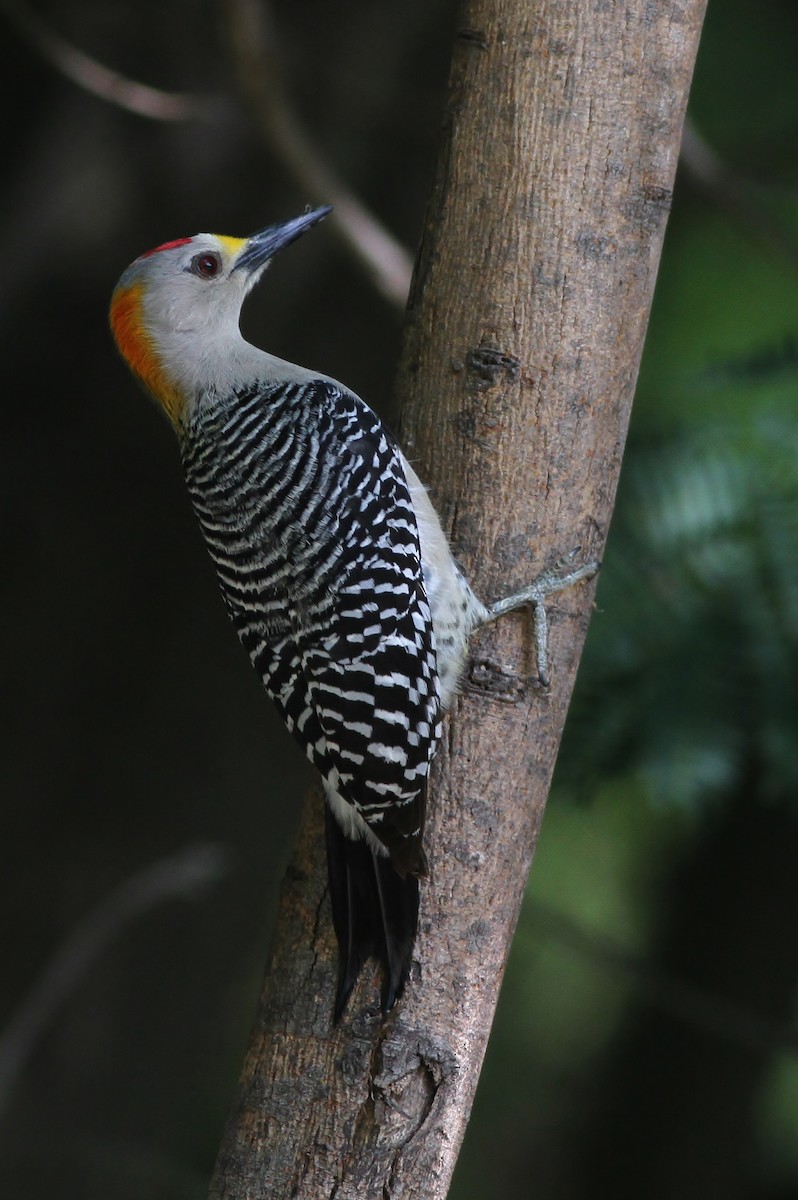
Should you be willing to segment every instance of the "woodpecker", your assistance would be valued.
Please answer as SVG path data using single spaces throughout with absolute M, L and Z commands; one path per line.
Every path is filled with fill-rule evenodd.
M 124 271 L 113 293 L 109 318 L 116 343 L 132 372 L 165 411 L 177 434 L 188 489 L 235 629 L 278 712 L 323 780 L 329 892 L 339 952 L 339 978 L 334 1015 L 338 1021 L 364 961 L 374 955 L 384 967 L 383 1012 L 390 1010 L 407 981 L 418 919 L 419 881 L 427 873 L 423 842 L 426 785 L 445 710 L 457 689 L 470 635 L 476 628 L 517 607 L 532 606 L 539 675 L 546 682 L 545 597 L 595 573 L 596 564 L 543 574 L 525 590 L 489 606 L 479 600 L 456 564 L 424 487 L 382 421 L 353 391 L 330 377 L 283 360 L 246 342 L 238 328 L 242 303 L 274 256 L 330 213 L 327 205 L 244 238 L 202 234 L 165 243 L 140 256 Z

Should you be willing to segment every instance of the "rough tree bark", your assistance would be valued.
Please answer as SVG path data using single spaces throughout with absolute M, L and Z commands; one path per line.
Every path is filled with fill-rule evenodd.
M 403 408 L 402 440 L 431 491 L 466 569 L 485 599 L 508 593 L 567 550 L 599 557 L 608 525 L 670 199 L 685 107 L 705 2 L 697 0 L 466 0 L 458 22 L 439 171 L 416 273 L 399 384 Z M 320 796 L 307 801 L 299 840 L 283 887 L 276 933 L 238 1099 L 223 1140 L 211 1194 L 224 1200 L 300 1197 L 304 1200 L 445 1196 L 468 1117 L 544 806 L 591 604 L 592 587 L 583 586 L 554 600 L 552 639 L 553 685 L 547 694 L 535 688 L 528 623 L 516 615 L 475 638 L 466 684 L 448 722 L 431 784 L 427 846 L 432 870 L 424 888 L 417 960 L 405 997 L 384 1023 L 379 1017 L 377 973 L 366 969 L 339 1028 L 331 1028 L 335 954 L 324 878 Z

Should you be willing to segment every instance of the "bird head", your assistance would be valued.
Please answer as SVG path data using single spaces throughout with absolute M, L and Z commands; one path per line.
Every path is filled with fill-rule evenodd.
M 285 223 L 273 225 L 246 239 L 204 233 L 166 243 L 140 256 L 124 271 L 114 291 L 110 309 L 111 328 L 119 351 L 136 377 L 163 407 L 175 426 L 180 427 L 188 400 L 202 388 L 233 387 L 241 348 L 246 346 L 239 332 L 240 306 L 275 254 L 329 214 L 330 206 L 324 206 Z

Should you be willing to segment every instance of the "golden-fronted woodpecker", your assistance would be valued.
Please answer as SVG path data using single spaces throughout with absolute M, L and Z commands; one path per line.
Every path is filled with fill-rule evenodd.
M 390 1009 L 406 983 L 418 921 L 419 878 L 426 874 L 423 840 L 426 784 L 445 709 L 457 687 L 471 632 L 484 623 L 523 604 L 534 607 L 539 674 L 546 679 L 545 597 L 595 573 L 595 565 L 544 575 L 522 592 L 487 607 L 477 598 L 455 563 L 425 489 L 379 417 L 350 389 L 326 375 L 286 362 L 246 342 L 238 328 L 241 304 L 274 255 L 327 215 L 325 206 L 244 239 L 204 234 L 165 243 L 135 260 L 124 272 L 113 294 L 110 316 L 115 342 L 132 371 L 165 410 L 178 435 L 186 481 L 235 629 L 282 718 L 324 780 L 329 892 L 340 957 L 335 1016 L 338 1020 L 364 960 L 373 954 L 384 966 L 383 1011 Z

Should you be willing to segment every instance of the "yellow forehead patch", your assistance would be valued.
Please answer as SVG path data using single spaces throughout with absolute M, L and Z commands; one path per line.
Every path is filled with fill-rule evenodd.
M 243 248 L 247 239 L 241 238 L 237 238 L 218 234 L 214 235 L 222 246 L 226 254 L 233 258 L 237 256 Z
M 143 323 L 142 310 L 143 284 L 137 282 L 128 287 L 117 288 L 112 297 L 110 312 L 111 329 L 119 351 L 133 373 L 160 404 L 174 424 L 178 424 L 184 404 L 183 398 L 167 376 L 157 357 L 152 341 Z

